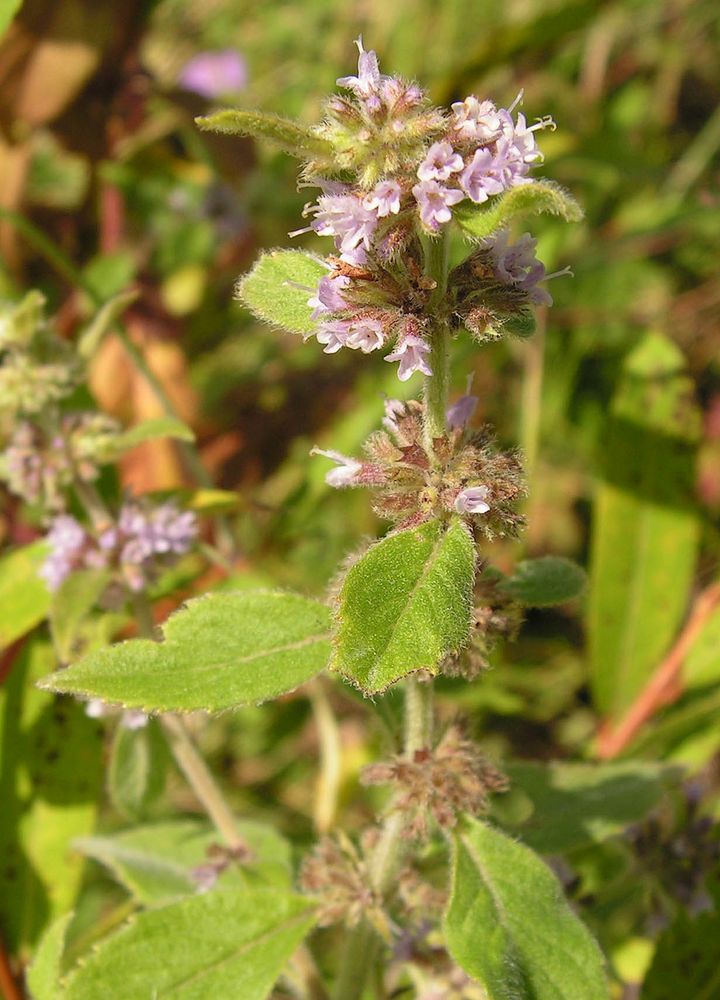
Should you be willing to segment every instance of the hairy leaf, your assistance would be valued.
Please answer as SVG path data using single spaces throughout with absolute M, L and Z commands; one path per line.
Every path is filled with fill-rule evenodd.
M 56 1000 L 61 993 L 60 980 L 62 955 L 64 951 L 66 932 L 73 915 L 69 913 L 57 919 L 47 930 L 42 937 L 26 974 L 26 983 L 33 1000 Z
M 68 661 L 78 652 L 75 648 L 82 625 L 104 591 L 112 576 L 111 571 L 102 569 L 78 571 L 71 573 L 52 596 L 50 612 L 50 623 L 53 640 L 58 657 L 63 663 Z
M 262 591 L 258 592 L 212 593 L 189 602 L 163 625 L 164 642 L 136 639 L 95 651 L 77 663 L 44 679 L 41 685 L 52 690 L 109 701 L 145 711 L 217 711 L 262 702 L 292 690 L 322 670 L 329 659 L 329 610 L 317 601 L 286 593 Z
M 306 303 L 315 292 L 320 279 L 329 273 L 320 260 L 304 252 L 291 250 L 276 250 L 262 254 L 252 270 L 237 285 L 237 295 L 256 316 L 265 322 L 292 332 L 307 336 L 315 332 L 318 324 L 312 318 L 312 308 Z
M 447 946 L 453 959 L 486 990 L 488 1000 L 608 1000 L 609 994 L 600 949 L 564 899 L 560 884 L 542 860 L 528 848 L 510 839 L 489 825 L 467 818 L 453 838 L 453 863 L 451 897 L 443 923 Z
M 208 861 L 208 849 L 218 841 L 217 833 L 211 825 L 201 820 L 182 819 L 136 827 L 107 837 L 94 836 L 75 840 L 73 847 L 107 867 L 118 881 L 143 905 L 152 906 L 196 892 L 198 887 L 192 871 Z M 290 889 L 292 880 L 290 844 L 271 827 L 255 821 L 237 821 L 237 831 L 252 853 L 250 859 L 239 867 L 231 864 L 221 877 L 220 886 L 251 885 Z
M 286 961 L 313 925 L 314 919 L 311 905 L 304 899 L 275 889 L 255 890 L 218 890 L 194 896 L 142 913 L 118 933 L 103 941 L 75 972 L 68 977 L 63 1000 L 136 1000 L 144 996 L 170 1000 L 265 1000 Z
M 549 181 L 534 181 L 514 187 L 502 195 L 492 200 L 488 206 L 479 206 L 464 201 L 454 209 L 453 216 L 468 235 L 478 239 L 488 237 L 498 229 L 507 225 L 517 217 L 528 215 L 549 214 L 561 217 L 567 221 L 579 221 L 583 215 L 581 208 L 572 196 L 561 187 Z
M 700 523 L 694 500 L 695 457 L 699 426 L 692 382 L 684 373 L 684 359 L 674 344 L 659 334 L 648 334 L 628 357 L 603 440 L 601 480 L 596 499 L 593 520 L 589 604 L 589 631 L 593 695 L 599 710 L 615 716 L 625 710 L 643 687 L 672 642 L 686 610 L 699 545 Z
M 12 551 L 0 560 L 0 648 L 4 648 L 29 631 L 47 616 L 50 605 L 51 595 L 44 581 L 39 577 L 38 572 L 47 555 L 47 544 L 42 540 Z
M 373 545 L 349 570 L 343 583 L 336 614 L 337 628 L 332 666 L 368 694 L 377 693 L 411 672 L 422 669 L 435 673 L 442 658 L 465 645 L 469 635 L 472 591 L 475 568 L 475 549 L 472 537 L 460 519 L 453 517 L 448 526 L 435 519 L 413 528 L 395 532 Z
M 518 602 L 528 607 L 544 607 L 563 603 L 576 597 L 583 591 L 586 583 L 586 576 L 581 567 L 569 560 L 561 557 L 548 556 L 520 562 L 516 567 L 511 577 L 504 581 L 501 588 Z
M 316 135 L 312 130 L 298 122 L 283 118 L 271 113 L 233 109 L 225 109 L 194 119 L 201 130 L 233 135 L 248 136 L 270 140 L 287 152 L 300 158 L 315 157 L 331 159 L 333 155 L 333 148 L 331 144 Z

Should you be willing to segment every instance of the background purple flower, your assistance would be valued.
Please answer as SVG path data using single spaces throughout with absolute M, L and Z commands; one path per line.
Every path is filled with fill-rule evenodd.
M 236 50 L 228 49 L 214 52 L 210 51 L 198 54 L 183 67 L 179 79 L 181 86 L 188 90 L 210 99 L 241 90 L 246 86 L 248 77 L 246 60 Z

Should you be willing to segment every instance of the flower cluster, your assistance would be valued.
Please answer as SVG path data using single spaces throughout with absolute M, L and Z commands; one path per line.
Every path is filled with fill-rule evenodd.
M 454 827 L 461 813 L 479 814 L 487 810 L 489 793 L 505 791 L 508 786 L 506 777 L 486 758 L 480 753 L 474 743 L 464 736 L 458 726 L 451 726 L 435 749 L 426 748 L 416 751 L 410 759 L 397 754 L 388 761 L 370 765 L 363 770 L 360 780 L 367 785 L 390 784 L 396 787 L 391 809 L 401 813 L 407 825 L 407 835 L 419 840 L 428 839 L 430 818 L 445 829 Z
M 374 890 L 366 863 L 346 836 L 340 834 L 337 839 L 324 837 L 315 846 L 312 852 L 304 858 L 299 875 L 299 886 L 305 893 L 318 897 L 318 923 L 320 927 L 342 922 L 351 927 L 357 926 L 363 918 L 368 918 L 385 937 L 388 931 L 387 920 L 382 909 L 382 901 Z
M 152 581 L 159 570 L 172 564 L 190 549 L 196 538 L 197 528 L 195 515 L 191 512 L 181 512 L 171 501 L 153 508 L 135 499 L 124 504 L 115 523 L 97 533 L 91 533 L 71 515 L 61 515 L 52 521 L 47 537 L 51 549 L 40 571 L 50 590 L 55 592 L 72 572 L 82 569 L 107 569 L 118 572 L 125 585 L 133 592 L 141 591 Z
M 521 468 L 517 454 L 498 451 L 488 428 L 473 433 L 465 427 L 475 406 L 476 397 L 466 396 L 456 402 L 448 411 L 449 432 L 433 441 L 433 453 L 428 453 L 424 442 L 421 403 L 387 400 L 385 406 L 384 430 L 374 433 L 365 444 L 366 459 L 358 460 L 331 450 L 313 449 L 313 453 L 330 458 L 338 466 L 326 474 L 326 482 L 333 487 L 365 486 L 374 492 L 373 508 L 380 517 L 399 523 L 400 528 L 414 526 L 430 518 L 455 513 L 467 518 L 489 537 L 517 533 L 523 522 L 515 507 L 523 491 Z
M 93 413 L 68 413 L 50 431 L 26 419 L 17 423 L 11 433 L 3 456 L 0 460 L 0 476 L 7 484 L 10 491 L 31 504 L 39 504 L 45 511 L 59 512 L 65 508 L 64 490 L 71 485 L 75 478 L 89 483 L 98 477 L 98 466 L 104 460 L 112 442 L 121 431 L 120 425 L 110 417 Z
M 536 144 L 536 131 L 553 124 L 549 117 L 529 126 L 523 114 L 512 115 L 522 95 L 507 110 L 472 95 L 447 110 L 430 107 L 418 85 L 380 73 L 376 53 L 364 50 L 360 39 L 358 75 L 337 80 L 352 96 L 334 96 L 327 104 L 325 121 L 316 132 L 332 144 L 340 168 L 336 176 L 328 176 L 328 166 L 308 164 L 305 171 L 306 183 L 320 187 L 322 195 L 305 209 L 313 222 L 297 233 L 312 231 L 334 239 L 337 255 L 310 301 L 319 324 L 317 336 L 328 354 L 346 347 L 368 353 L 395 344 L 385 360 L 400 362 L 399 377 L 404 380 L 416 371 L 432 375 L 421 300 L 414 309 L 407 295 L 394 295 L 383 287 L 383 276 L 414 278 L 404 273 L 406 256 L 416 254 L 421 233 L 434 237 L 452 220 L 454 207 L 466 200 L 479 205 L 513 187 L 531 182 L 530 171 L 543 158 Z M 527 288 L 526 302 L 545 301 L 536 286 L 542 275 L 518 272 L 524 265 L 518 261 L 530 249 L 521 241 L 502 281 Z M 366 297 L 356 281 L 374 281 L 374 297 Z

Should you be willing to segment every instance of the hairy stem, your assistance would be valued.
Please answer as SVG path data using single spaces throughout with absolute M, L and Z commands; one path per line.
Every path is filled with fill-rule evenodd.
M 430 366 L 433 372 L 432 376 L 425 376 L 424 387 L 424 425 L 427 450 L 432 451 L 433 440 L 444 433 L 446 426 L 446 415 L 449 387 L 449 363 L 447 323 L 443 316 L 442 303 L 446 293 L 448 265 L 448 247 L 447 232 L 440 237 L 426 240 L 425 245 L 425 274 L 435 282 L 435 288 L 431 296 L 430 309 L 435 314 L 433 326 L 430 336 Z

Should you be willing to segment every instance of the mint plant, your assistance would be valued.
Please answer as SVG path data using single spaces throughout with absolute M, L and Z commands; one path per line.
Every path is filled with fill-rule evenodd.
M 334 240 L 327 257 L 297 249 L 266 252 L 238 286 L 239 298 L 263 321 L 318 343 L 326 354 L 381 351 L 403 383 L 422 375 L 421 398 L 378 402 L 378 426 L 359 456 L 315 448 L 315 461 L 330 460 L 325 482 L 334 489 L 368 489 L 373 509 L 389 528 L 381 539 L 348 556 L 322 601 L 285 591 L 216 590 L 191 600 L 156 629 L 153 606 L 185 559 L 223 556 L 203 537 L 197 514 L 174 499 L 123 496 L 102 481 L 103 468 L 144 436 L 171 435 L 190 445 L 192 433 L 170 417 L 130 431 L 81 405 L 86 362 L 124 304 L 104 308 L 74 350 L 50 330 L 35 295 L 5 315 L 1 330 L 3 403 L 15 420 L 1 474 L 11 489 L 33 507 L 47 534 L 27 571 L 47 584 L 33 614 L 49 615 L 56 654 L 65 666 L 42 677 L 41 688 L 82 698 L 91 719 L 115 714 L 110 790 L 121 812 L 140 815 L 163 781 L 163 737 L 214 828 L 162 823 L 76 841 L 82 851 L 109 867 L 142 907 L 131 922 L 104 938 L 73 967 L 62 959 L 66 918 L 46 933 L 27 978 L 35 1000 L 146 996 L 326 1000 L 397 997 L 511 1000 L 603 1000 L 609 996 L 603 957 L 544 860 L 503 830 L 490 806 L 513 781 L 474 743 L 461 719 L 444 729 L 436 723 L 433 678 L 447 676 L 480 685 L 493 643 L 516 632 L 524 606 L 543 607 L 569 600 L 583 589 L 583 572 L 560 557 L 523 561 L 509 577 L 489 564 L 487 542 L 520 533 L 525 482 L 521 454 L 501 448 L 491 428 L 472 425 L 478 397 L 450 390 L 450 357 L 456 338 L 469 337 L 480 346 L 506 336 L 528 337 L 533 331 L 533 307 L 551 305 L 547 274 L 530 233 L 511 234 L 517 220 L 543 212 L 576 221 L 581 211 L 567 191 L 534 175 L 543 158 L 536 141 L 550 118 L 529 125 L 516 100 L 507 110 L 472 95 L 448 109 L 433 107 L 419 85 L 380 73 L 376 55 L 359 43 L 358 74 L 341 78 L 316 128 L 256 112 L 225 110 L 199 120 L 200 128 L 270 139 L 301 161 L 301 183 L 321 192 L 306 209 L 309 226 L 296 230 Z M 357 690 L 390 730 L 391 753 L 363 768 L 361 782 L 388 789 L 385 807 L 360 830 L 330 829 L 302 858 L 296 880 L 285 841 L 273 830 L 234 815 L 197 747 L 184 712 L 221 712 L 267 701 L 306 686 L 319 718 L 328 718 L 322 675 Z M 398 687 L 403 693 L 400 718 L 385 703 Z M 130 622 L 140 637 L 109 643 Z

